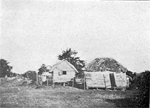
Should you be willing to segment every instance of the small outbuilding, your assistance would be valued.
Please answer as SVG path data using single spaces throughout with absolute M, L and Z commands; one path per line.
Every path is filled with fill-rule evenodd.
M 127 87 L 127 82 L 126 73 L 117 73 L 109 71 L 104 71 L 106 72 L 84 72 L 85 76 L 85 77 L 87 88 L 93 87 L 96 88 L 94 87 L 99 88 L 122 88 Z
M 127 78 L 126 71 L 127 73 L 127 68 L 126 68 L 114 59 L 112 58 L 96 58 L 87 65 L 87 70 L 88 71 L 84 72 L 86 81 L 87 88 L 91 87 L 102 88 L 123 88 L 128 86 L 127 82 Z
M 47 81 L 48 77 L 52 77 L 52 73 L 47 72 L 43 72 L 45 73 L 42 73 L 41 78 L 42 78 L 42 82 L 43 82 Z
M 76 73 L 78 73 L 77 69 L 71 64 L 66 60 L 61 60 L 61 61 L 54 65 L 52 67 L 50 70 L 51 73 L 52 71 L 53 83 L 57 83 L 55 82 L 60 83 L 65 83 L 70 81 L 75 77 Z

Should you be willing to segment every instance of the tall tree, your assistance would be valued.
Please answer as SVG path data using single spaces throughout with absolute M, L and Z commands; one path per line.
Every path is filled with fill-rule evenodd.
M 12 66 L 7 65 L 10 63 L 8 62 L 4 59 L 0 59 L 0 77 L 5 77 L 7 75 L 8 77 L 11 73 Z
M 75 65 L 75 68 L 80 72 L 78 73 L 82 73 L 85 66 L 85 61 L 80 59 L 80 57 L 76 57 L 76 55 L 79 53 L 77 52 L 76 51 L 71 49 L 71 48 L 67 49 L 65 50 L 67 51 L 62 51 L 62 54 L 58 55 L 58 59 L 61 60 L 66 60 L 72 64 L 74 67 Z
M 40 76 L 43 72 L 47 72 L 48 70 L 45 64 L 41 64 L 43 65 L 38 69 L 38 73 Z

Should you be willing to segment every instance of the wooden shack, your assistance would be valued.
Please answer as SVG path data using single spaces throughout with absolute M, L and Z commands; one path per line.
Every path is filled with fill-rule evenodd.
M 52 67 L 50 70 L 51 73 L 52 71 L 53 75 L 53 82 L 56 83 L 56 82 L 59 83 L 65 83 L 70 81 L 72 81 L 70 80 L 74 78 L 76 73 L 78 73 L 77 69 L 71 64 L 67 61 L 65 60 L 63 60 L 59 62 L 53 66 Z
M 87 89 L 90 88 L 122 88 L 127 86 L 127 82 L 126 73 L 116 73 L 108 71 L 103 71 L 105 72 L 84 72 L 85 76 L 85 80 Z

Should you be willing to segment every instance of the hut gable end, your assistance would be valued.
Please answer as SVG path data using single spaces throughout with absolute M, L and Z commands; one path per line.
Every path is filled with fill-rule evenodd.
M 53 66 L 50 71 L 53 73 L 53 82 L 60 82 L 58 83 L 63 82 L 65 82 L 72 81 L 70 80 L 74 78 L 76 73 L 78 73 L 77 69 L 71 64 L 67 61 L 65 60 L 63 60 L 58 63 L 54 65 Z
M 56 69 L 64 71 L 72 71 L 76 73 L 78 73 L 77 69 L 71 64 L 67 61 L 65 60 L 63 60 L 54 65 L 53 66 L 51 69 L 51 71 L 55 70 Z

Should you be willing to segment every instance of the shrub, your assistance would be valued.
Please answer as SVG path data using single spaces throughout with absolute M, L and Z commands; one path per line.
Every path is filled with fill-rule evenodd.
M 36 81 L 36 72 L 34 71 L 28 71 L 22 75 L 24 76 L 23 77 L 30 79 L 28 80 Z
M 137 102 L 138 106 L 137 104 L 138 107 L 148 108 L 149 106 L 149 93 L 150 79 L 149 81 L 150 75 L 150 71 L 146 71 L 142 73 L 141 74 L 138 78 L 137 78 L 135 82 L 136 82 L 136 86 L 139 91 L 139 94 L 132 99 Z

